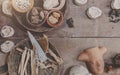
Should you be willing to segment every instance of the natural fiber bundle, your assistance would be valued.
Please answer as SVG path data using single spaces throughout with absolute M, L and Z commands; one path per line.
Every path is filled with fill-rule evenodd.
M 42 63 L 38 63 L 38 65 L 43 66 L 43 68 L 41 67 L 35 67 L 34 63 L 36 62 L 32 62 L 33 60 L 31 59 L 34 59 L 34 52 L 30 52 L 33 50 L 29 50 L 33 48 L 30 47 L 32 47 L 29 40 L 27 39 L 26 39 L 21 41 L 17 44 L 16 45 L 10 53 L 8 60 L 8 69 L 9 75 L 19 75 L 19 74 L 21 75 L 25 73 L 25 74 L 30 75 L 36 75 L 34 74 L 38 75 L 36 74 L 43 75 L 60 75 L 61 71 L 63 67 L 63 64 L 57 64 L 57 62 L 52 58 L 54 57 L 51 57 L 48 53 L 48 56 L 51 60 L 55 62 L 54 64 L 53 62 L 53 65 L 54 69 L 48 68 L 46 67 L 52 67 L 48 65 L 48 66 L 43 65 Z M 61 58 L 58 52 L 55 47 L 51 44 L 49 44 L 49 49 L 54 53 L 58 56 L 57 57 Z M 45 39 L 39 39 L 38 41 L 45 42 L 43 40 Z M 43 47 L 47 45 L 42 45 L 42 47 L 44 49 Z M 22 58 L 26 57 L 26 60 L 25 60 Z M 44 44 L 46 43 L 42 43 Z M 30 49 L 28 49 L 29 47 Z M 21 60 L 22 59 L 22 62 Z M 22 65 L 24 66 L 21 66 Z

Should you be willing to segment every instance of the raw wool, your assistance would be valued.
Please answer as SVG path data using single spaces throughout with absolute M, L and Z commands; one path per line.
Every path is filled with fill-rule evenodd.
M 48 10 L 49 10 L 59 5 L 59 1 L 57 0 L 44 0 L 44 2 L 43 7 Z
M 81 53 L 80 54 L 78 60 L 86 62 L 87 65 L 89 69 L 92 73 L 96 75 L 97 74 L 102 74 L 104 71 L 105 64 L 104 63 L 103 55 L 107 52 L 107 48 L 105 47 L 96 47 L 88 49 Z M 91 65 L 91 63 L 92 63 L 92 64 Z
M 13 28 L 10 26 L 3 26 L 1 30 L 1 35 L 3 38 L 8 37 L 9 37 L 13 36 L 15 32 Z
M 2 44 L 1 45 L 1 51 L 5 53 L 7 53 L 11 51 L 11 50 L 14 46 L 15 45 L 14 42 L 10 41 L 6 41 Z
M 93 74 L 89 73 L 89 71 L 84 67 L 80 65 L 81 66 L 73 66 L 70 71 L 70 74 L 68 75 L 91 75 Z
M 39 15 L 39 13 L 37 9 L 35 8 L 33 8 L 31 12 L 33 16 L 35 16 Z
M 39 13 L 37 9 L 38 8 L 33 8 L 31 12 L 31 23 L 36 24 L 38 24 L 40 21 L 39 17 Z
M 102 15 L 102 11 L 97 7 L 93 7 L 95 6 L 91 7 L 90 7 L 87 12 L 88 17 L 94 19 L 95 19 L 101 16 Z
M 79 5 L 83 5 L 87 3 L 89 1 L 87 0 L 74 0 L 75 4 Z
M 2 4 L 2 12 L 7 15 L 10 16 L 12 16 L 12 8 L 11 1 L 9 0 L 4 0 Z
M 61 15 L 61 14 L 57 12 L 52 12 L 49 17 L 48 19 L 51 24 L 57 24 L 59 22 Z
M 45 17 L 45 15 L 44 11 L 40 11 L 39 16 L 41 16 L 41 19 L 44 19 Z
M 31 23 L 36 24 L 38 24 L 41 20 L 40 21 L 39 16 L 32 16 L 31 19 Z
M 57 19 L 59 19 L 61 15 L 59 13 L 55 12 L 53 12 L 53 16 Z
M 49 21 L 51 24 L 55 24 L 59 22 L 58 21 L 55 17 L 51 16 L 49 17 Z
M 113 0 L 111 4 L 112 9 L 120 9 L 120 0 Z
M 31 15 L 31 23 L 35 24 L 39 24 L 41 22 L 45 19 L 45 14 L 43 10 L 38 11 L 40 10 L 34 7 L 31 12 L 30 17 Z
M 16 4 L 18 7 L 19 8 L 23 10 L 28 10 L 30 5 L 31 5 L 30 2 L 30 0 L 16 0 Z

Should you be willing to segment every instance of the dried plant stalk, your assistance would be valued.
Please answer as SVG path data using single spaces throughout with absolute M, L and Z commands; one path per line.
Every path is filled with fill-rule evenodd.
M 49 49 L 48 51 L 51 56 L 55 59 L 58 64 L 64 63 L 63 62 L 62 58 L 59 57 L 53 52 Z
M 18 73 L 20 74 L 23 69 L 23 65 L 24 67 L 23 63 L 24 64 L 27 51 L 28 50 L 24 50 L 23 54 L 22 55 L 21 61 L 19 67 Z
M 33 50 L 31 50 L 31 75 L 36 75 L 35 71 L 36 72 L 35 70 L 36 68 L 34 59 L 35 57 Z
M 51 52 L 53 51 L 49 49 L 49 45 L 48 38 L 44 33 L 42 40 L 41 39 L 39 43 L 42 45 L 42 43 L 45 43 L 46 45 L 47 46 L 43 46 L 45 50 L 45 52 L 50 54 L 56 61 L 58 64 L 64 63 L 62 62 L 64 61 L 53 52 Z M 45 42 L 43 42 L 43 41 L 44 41 Z
M 25 71 L 28 61 L 30 57 L 30 54 L 28 50 L 26 60 L 22 71 L 20 75 L 23 75 Z
M 25 75 L 27 75 L 27 67 L 25 70 Z
M 22 53 L 23 53 L 24 50 L 20 48 L 16 48 L 16 50 Z

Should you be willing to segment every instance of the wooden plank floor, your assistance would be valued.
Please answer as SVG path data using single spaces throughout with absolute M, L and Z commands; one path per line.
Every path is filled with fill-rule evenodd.
M 120 25 L 119 21 L 118 23 L 115 23 L 109 22 L 109 19 L 108 14 L 110 10 L 110 5 L 109 7 L 111 0 L 99 0 L 101 1 L 95 0 L 88 0 L 89 2 L 85 5 L 81 6 L 77 6 L 73 4 L 72 0 L 68 0 L 68 11 L 67 18 L 68 18 L 72 17 L 74 21 L 74 28 L 69 28 L 65 22 L 65 25 L 58 29 L 56 29 L 52 31 L 47 33 L 50 37 L 65 37 L 63 36 L 70 37 L 120 37 Z M 85 13 L 88 8 L 92 6 L 95 6 L 100 8 L 103 12 L 103 15 L 99 18 L 95 20 L 91 20 L 87 18 L 89 17 L 86 16 L 86 13 Z
M 113 23 L 109 22 L 109 19 L 108 14 L 110 10 L 110 9 L 109 5 L 111 0 L 89 0 L 89 2 L 85 5 L 81 6 L 77 6 L 72 3 L 72 0 L 67 0 L 68 5 L 67 10 L 66 19 L 72 17 L 74 20 L 74 28 L 69 28 L 65 21 L 63 25 L 64 26 L 62 26 L 44 34 L 48 35 L 49 39 L 53 44 L 60 52 L 64 60 L 65 68 L 62 75 L 69 75 L 68 72 L 69 68 L 74 65 L 80 65 L 80 64 L 85 66 L 85 63 L 77 60 L 77 58 L 80 52 L 81 52 L 85 49 L 90 47 L 101 46 L 105 46 L 109 49 L 108 50 L 104 57 L 105 61 L 106 62 L 110 62 L 111 57 L 115 55 L 116 53 L 120 53 L 120 22 L 116 23 Z M 26 31 L 22 31 L 24 30 L 20 27 L 16 27 L 18 26 L 11 22 L 12 19 L 11 18 L 6 16 L 2 13 L 0 11 L 0 28 L 4 25 L 10 25 L 14 28 L 15 28 L 16 33 L 15 34 L 12 38 L 2 39 L 4 38 L 0 37 L 0 42 L 2 43 L 8 39 L 13 41 L 16 43 L 23 39 L 27 37 Z M 91 20 L 86 16 L 85 11 L 91 6 L 96 6 L 100 8 L 103 12 L 103 15 L 99 18 L 95 20 Z M 7 54 L 1 53 L 0 54 L 0 66 L 4 64 L 7 56 Z M 111 73 L 105 73 L 101 75 L 120 75 L 120 70 L 118 69 L 115 70 L 110 72 Z M 35 35 L 39 35 L 39 33 L 35 33 Z M 1 3 L 1 1 L 3 0 L 0 0 L 0 5 Z M 0 75 L 2 75 L 1 73 Z M 4 75 L 6 75 L 5 73 Z
M 111 58 L 117 53 L 120 53 L 120 43 L 119 45 L 120 41 L 120 38 L 71 38 L 73 39 L 69 38 L 51 38 L 50 40 L 56 48 L 58 48 L 60 52 L 61 53 L 64 60 L 65 65 L 65 69 L 64 71 L 70 67 L 74 65 L 78 65 L 82 64 L 80 65 L 85 65 L 85 63 L 77 60 L 77 58 L 80 52 L 81 52 L 85 49 L 90 48 L 88 47 L 103 46 L 107 47 L 108 50 L 104 57 L 106 63 L 107 62 L 111 62 Z M 113 72 L 101 74 L 104 75 L 120 75 L 120 70 L 118 69 L 116 70 L 113 71 Z M 67 75 L 68 75 L 68 71 L 67 74 L 66 73 L 62 75 Z

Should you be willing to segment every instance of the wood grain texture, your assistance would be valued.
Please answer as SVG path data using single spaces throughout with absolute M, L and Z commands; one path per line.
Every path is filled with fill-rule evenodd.
M 89 0 L 89 1 L 86 5 L 82 6 L 77 6 L 72 3 L 72 0 L 67 0 L 68 2 L 68 6 L 67 8 L 68 10 L 65 18 L 67 19 L 72 17 L 74 21 L 74 28 L 69 28 L 66 23 L 66 19 L 64 22 L 63 26 L 60 27 L 53 30 L 49 32 L 45 33 L 54 46 L 59 50 L 62 55 L 64 62 L 65 66 L 64 66 L 65 68 L 62 75 L 69 75 L 68 72 L 69 68 L 74 65 L 78 65 L 80 64 L 86 66 L 85 63 L 80 61 L 76 60 L 80 52 L 81 52 L 85 49 L 92 47 L 99 46 L 104 46 L 108 48 L 108 50 L 104 57 L 105 62 L 110 62 L 111 57 L 115 55 L 116 53 L 120 53 L 120 22 L 116 23 L 113 23 L 109 22 L 109 19 L 108 14 L 110 10 L 109 4 L 111 0 L 99 0 L 101 1 L 95 0 Z M 10 40 L 15 41 L 13 42 L 17 43 L 27 37 L 27 34 L 25 29 L 16 23 L 15 19 L 14 19 L 7 16 L 2 13 L 0 9 L 0 28 L 5 25 L 9 25 L 12 26 L 15 30 L 16 31 L 14 36 L 11 38 L 4 38 L 0 37 L 0 44 L 9 39 Z M 90 6 L 96 6 L 100 8 L 103 12 L 103 14 L 99 19 L 93 20 L 88 19 L 88 18 L 85 13 L 86 11 Z M 0 53 L 0 65 L 3 65 L 6 61 L 7 55 L 2 53 Z M 120 75 L 120 69 L 116 69 L 118 70 L 114 70 L 109 73 L 105 73 L 101 75 Z M 40 33 L 34 33 L 35 36 L 40 36 Z M 4 0 L 0 0 L 0 4 L 1 6 L 1 2 Z M 5 74 L 0 74 L 1 75 L 7 75 Z

